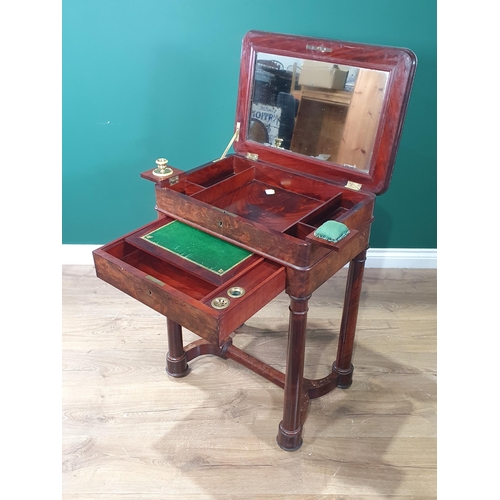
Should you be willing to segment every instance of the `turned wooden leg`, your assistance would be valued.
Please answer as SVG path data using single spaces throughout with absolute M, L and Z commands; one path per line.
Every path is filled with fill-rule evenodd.
M 361 292 L 364 268 L 366 259 L 366 249 L 359 254 L 350 262 L 347 280 L 343 311 L 338 344 L 337 357 L 331 369 L 339 375 L 338 383 L 338 387 L 343 389 L 347 388 L 351 385 L 352 381 L 353 366 L 351 362 L 353 350 L 355 333 Z
M 166 357 L 166 370 L 167 374 L 173 377 L 182 377 L 188 374 L 188 368 L 186 354 L 183 347 L 182 328 L 180 325 L 167 318 L 168 351 Z
M 310 296 L 303 298 L 297 298 L 290 296 L 290 313 L 285 381 L 284 394 L 284 404 L 283 419 L 279 425 L 277 440 L 280 447 L 287 451 L 297 450 L 302 445 L 302 424 L 301 419 L 303 395 L 303 380 L 305 349 L 308 303 Z

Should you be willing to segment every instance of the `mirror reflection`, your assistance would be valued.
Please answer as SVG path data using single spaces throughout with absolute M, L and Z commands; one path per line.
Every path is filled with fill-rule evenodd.
M 379 124 L 389 72 L 311 60 L 286 57 L 261 52 L 256 54 L 251 108 L 247 139 L 272 147 L 282 148 L 300 154 L 364 171 L 368 171 Z

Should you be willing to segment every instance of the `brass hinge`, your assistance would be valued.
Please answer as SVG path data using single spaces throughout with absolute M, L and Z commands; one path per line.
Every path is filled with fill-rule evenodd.
M 353 182 L 354 181 L 348 181 L 345 187 L 356 191 L 360 190 L 362 186 L 362 184 Z
M 306 47 L 307 50 L 317 51 L 321 53 L 330 52 L 332 52 L 332 48 L 326 47 L 322 45 L 318 46 L 307 44 Z
M 215 162 L 219 161 L 225 158 L 229 150 L 233 144 L 234 142 L 239 140 L 240 126 L 240 122 L 237 122 L 236 127 L 236 129 L 229 143 L 220 158 L 219 158 L 213 161 Z
M 155 283 L 161 286 L 164 286 L 165 284 L 164 282 L 150 275 L 146 275 L 146 278 L 154 283 Z
M 258 160 L 258 154 L 247 152 L 246 154 L 246 158 L 252 160 Z

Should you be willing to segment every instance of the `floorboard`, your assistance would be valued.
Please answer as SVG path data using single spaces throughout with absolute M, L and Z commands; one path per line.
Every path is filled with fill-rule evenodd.
M 421 269 L 366 269 L 353 362 L 355 368 L 353 384 L 348 390 L 337 390 L 311 402 L 300 451 L 291 453 L 283 451 L 276 444 L 277 428 L 282 416 L 283 390 L 232 361 L 203 355 L 190 363 L 191 373 L 183 379 L 172 379 L 165 374 L 166 328 L 164 317 L 96 278 L 93 266 L 63 266 L 62 438 L 63 500 L 247 499 L 409 499 L 436 499 L 436 270 Z M 308 377 L 320 378 L 328 373 L 335 354 L 346 273 L 344 269 L 315 292 L 310 302 L 305 372 Z M 279 369 L 284 370 L 289 298 L 283 293 L 240 328 L 234 344 Z M 198 339 L 192 332 L 184 331 L 186 343 Z

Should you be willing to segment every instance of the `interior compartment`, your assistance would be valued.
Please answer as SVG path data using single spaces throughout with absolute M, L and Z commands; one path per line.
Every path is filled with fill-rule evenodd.
M 250 162 L 243 158 L 232 155 L 220 160 L 206 164 L 188 174 L 186 180 L 190 182 L 206 188 L 213 186 L 213 185 L 230 178 L 234 175 L 243 171 L 251 166 Z
M 284 233 L 299 239 L 305 240 L 306 236 L 308 235 L 316 229 L 315 227 L 299 222 L 292 226 L 287 229 Z
M 193 195 L 194 198 L 231 213 L 265 225 L 270 228 L 281 232 L 287 229 L 301 219 L 317 211 L 331 211 L 330 205 L 340 205 L 342 196 L 340 189 L 333 185 L 305 177 L 299 176 L 267 165 L 255 164 L 250 168 L 244 160 L 245 169 L 238 173 L 230 174 L 226 163 L 225 168 L 225 177 L 219 176 L 219 181 L 214 183 L 208 188 Z M 309 223 L 307 219 L 303 222 Z
M 122 240 L 112 247 L 107 249 L 107 253 L 138 269 L 154 279 L 152 281 L 161 286 L 166 284 L 195 299 L 200 300 L 217 288 L 217 284 L 210 283 L 204 280 L 199 276 L 188 273 L 185 269 L 181 269 L 133 246 Z
M 273 262 L 261 258 L 259 262 L 254 268 L 252 272 L 241 273 L 222 285 L 206 296 L 204 298 L 204 302 L 209 305 L 212 299 L 219 296 L 229 297 L 228 291 L 233 287 L 241 287 L 244 291 L 242 296 L 232 299 L 229 307 L 232 307 L 240 302 L 243 297 L 247 297 L 263 286 L 267 280 L 271 279 L 276 274 L 281 272 L 282 268 L 281 266 Z
M 260 163 L 255 166 L 255 179 L 260 181 L 283 189 L 287 191 L 306 196 L 321 201 L 327 201 L 341 193 L 339 188 L 331 184 L 307 177 L 295 174 L 275 167 L 268 164 Z
M 279 231 L 283 231 L 302 217 L 321 205 L 321 201 L 288 191 L 278 187 L 255 180 L 226 195 L 213 202 L 214 206 L 262 224 L 269 228 Z
M 173 190 L 182 194 L 187 194 L 185 195 L 191 196 L 205 189 L 204 187 L 184 179 L 179 182 L 169 187 Z
M 251 182 L 255 179 L 255 174 L 254 167 L 235 174 L 233 174 L 214 184 L 200 193 L 197 193 L 192 197 L 209 204 L 213 204 L 222 196 L 236 191 Z
M 343 196 L 340 193 L 321 206 L 316 210 L 311 212 L 295 224 L 286 229 L 284 233 L 303 240 L 326 221 L 331 220 L 336 220 L 342 223 L 351 212 L 352 207 L 355 205 L 355 201 Z

